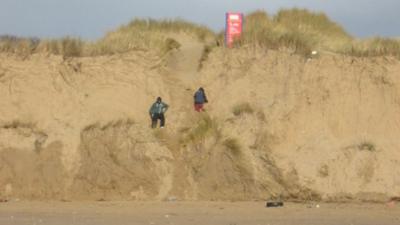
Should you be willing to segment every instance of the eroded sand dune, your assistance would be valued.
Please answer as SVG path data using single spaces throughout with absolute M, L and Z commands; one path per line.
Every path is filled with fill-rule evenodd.
M 34 55 L 25 60 L 11 55 L 0 54 L 0 198 L 88 200 L 161 200 L 172 197 L 182 200 L 247 200 L 279 197 L 294 200 L 363 200 L 384 201 L 391 197 L 400 195 L 400 141 L 399 61 L 392 58 L 375 58 L 365 59 L 326 54 L 307 60 L 303 57 L 284 52 L 269 51 L 246 48 L 230 50 L 215 47 L 199 72 L 198 67 L 204 45 L 188 37 L 175 37 L 182 44 L 181 49 L 161 58 L 149 51 L 140 51 L 111 56 L 65 59 L 56 56 Z M 158 95 L 171 105 L 167 115 L 167 128 L 163 130 L 150 130 L 148 108 Z M 206 113 L 199 114 L 192 111 L 192 95 L 200 85 L 205 88 L 210 100 Z

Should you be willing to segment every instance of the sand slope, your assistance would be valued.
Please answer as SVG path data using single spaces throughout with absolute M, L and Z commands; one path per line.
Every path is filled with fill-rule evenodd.
M 35 55 L 25 60 L 11 55 L 0 55 L 0 198 L 103 200 L 160 200 L 172 197 L 183 200 L 244 200 L 268 198 L 342 200 L 386 200 L 390 197 L 400 195 L 399 140 L 399 61 L 391 58 L 376 58 L 364 59 L 325 54 L 310 60 L 288 53 L 245 48 L 231 50 L 215 48 L 199 72 L 198 65 L 204 45 L 185 35 L 174 36 L 181 44 L 181 48 L 161 58 L 151 51 L 139 51 L 120 55 L 86 58 L 63 59 L 55 56 Z M 149 130 L 148 108 L 157 96 L 161 96 L 171 107 L 167 114 L 167 128 L 163 130 Z M 200 85 L 205 88 L 210 100 L 206 113 L 199 114 L 192 111 L 192 95 Z M 246 103 L 251 110 L 239 115 L 233 114 L 233 108 Z

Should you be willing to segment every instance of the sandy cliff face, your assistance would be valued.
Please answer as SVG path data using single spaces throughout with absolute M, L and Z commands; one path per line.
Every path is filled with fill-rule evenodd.
M 83 154 L 93 148 L 93 139 L 91 129 L 99 130 L 108 134 L 104 126 L 112 126 L 122 121 L 127 126 L 134 123 L 138 130 L 141 123 L 145 128 L 148 116 L 147 109 L 149 104 L 158 94 L 163 94 L 168 97 L 165 86 L 160 75 L 151 67 L 158 67 L 159 59 L 149 53 L 140 53 L 115 57 L 86 58 L 65 60 L 59 57 L 34 55 L 30 59 L 24 60 L 5 55 L 1 56 L 1 101 L 2 105 L 0 113 L 1 121 L 0 143 L 2 156 L 1 169 L 2 176 L 1 183 L 9 189 L 7 193 L 19 195 L 23 197 L 61 196 L 70 189 L 74 181 L 82 172 L 83 160 L 92 160 Z M 53 188 L 43 184 L 43 179 L 53 180 L 61 191 L 54 193 Z M 42 164 L 46 166 L 54 163 L 57 167 L 55 174 L 45 174 L 50 169 L 43 168 Z M 94 132 L 101 137 L 104 142 L 103 134 Z M 48 157 L 42 156 L 48 153 L 54 157 Z M 146 121 L 138 124 L 135 121 Z M 31 177 L 32 172 L 36 178 Z
M 399 195 L 399 175 L 400 169 L 398 164 L 399 152 L 399 81 L 398 76 L 399 64 L 397 60 L 388 58 L 370 59 L 361 59 L 327 55 L 310 60 L 275 52 L 265 52 L 250 50 L 246 52 L 242 50 L 226 54 L 222 51 L 213 55 L 208 66 L 204 71 L 204 83 L 210 90 L 212 96 L 222 96 L 213 101 L 213 112 L 222 117 L 228 116 L 233 105 L 240 103 L 248 103 L 254 108 L 254 112 L 236 120 L 229 131 L 249 147 L 245 152 L 251 152 L 251 144 L 257 144 L 257 128 L 262 124 L 262 130 L 268 135 L 263 139 L 265 147 L 255 148 L 253 151 L 268 150 L 284 178 L 315 191 L 323 198 L 328 199 L 359 198 L 372 200 L 380 198 L 384 195 Z M 263 119 L 250 123 L 261 113 Z
M 284 52 L 265 51 L 246 48 L 231 50 L 215 48 L 199 72 L 198 63 L 204 46 L 188 38 L 177 39 L 183 47 L 166 58 L 160 58 L 150 52 L 134 52 L 127 54 L 103 57 L 64 59 L 52 56 L 34 55 L 27 59 L 6 55 L 0 55 L 0 198 L 100 200 L 105 199 L 161 200 L 170 197 L 188 200 L 244 200 L 269 198 L 343 200 L 349 199 L 384 200 L 388 197 L 400 195 L 399 112 L 399 61 L 389 58 L 365 59 L 344 57 L 336 55 L 323 55 L 309 60 Z M 149 129 L 148 107 L 158 95 L 171 105 L 167 115 L 167 129 L 156 131 Z M 199 86 L 205 87 L 210 103 L 206 106 L 207 112 L 202 114 L 194 113 L 192 107 L 192 95 Z

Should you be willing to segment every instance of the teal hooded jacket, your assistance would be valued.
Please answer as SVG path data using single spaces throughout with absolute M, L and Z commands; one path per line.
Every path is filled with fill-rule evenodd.
M 154 102 L 149 111 L 150 116 L 151 115 L 156 114 L 160 114 L 165 113 L 168 109 L 169 108 L 168 104 L 167 104 L 163 102 Z

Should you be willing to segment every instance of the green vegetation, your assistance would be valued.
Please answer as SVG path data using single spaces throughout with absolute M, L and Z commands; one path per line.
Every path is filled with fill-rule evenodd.
M 227 138 L 223 143 L 224 146 L 231 151 L 233 155 L 238 156 L 241 154 L 241 148 L 240 144 L 238 140 L 234 138 Z
M 145 50 L 152 49 L 159 52 L 161 56 L 173 49 L 177 49 L 180 45 L 177 41 L 167 35 L 178 33 L 185 33 L 194 37 L 202 41 L 214 37 L 214 33 L 206 27 L 198 25 L 181 20 L 164 20 L 142 19 L 135 19 L 127 25 L 121 27 L 115 31 L 109 33 L 103 38 L 93 43 L 87 45 L 87 54 L 95 56 L 98 55 L 106 55 L 122 53 L 138 50 Z
M 374 39 L 353 41 L 345 46 L 339 52 L 343 54 L 348 55 L 360 57 L 368 57 L 387 56 L 391 56 L 400 57 L 400 40 L 391 39 L 387 38 L 372 38 Z
M 254 109 L 252 107 L 249 103 L 243 103 L 236 105 L 232 108 L 232 112 L 235 116 L 239 116 L 245 114 L 250 114 L 254 113 Z
M 362 151 L 366 150 L 367 151 L 373 152 L 376 151 L 375 145 L 373 143 L 366 141 L 363 142 L 358 145 L 358 149 Z
M 61 55 L 64 57 L 71 57 L 94 56 L 118 54 L 139 50 L 144 51 L 151 49 L 162 55 L 174 49 L 178 49 L 180 45 L 177 41 L 167 35 L 178 33 L 185 33 L 203 41 L 214 38 L 215 34 L 211 30 L 206 27 L 187 22 L 183 20 L 163 20 L 141 19 L 135 19 L 127 25 L 122 26 L 115 31 L 108 33 L 102 38 L 94 42 L 83 41 L 81 39 L 69 37 L 58 39 L 41 40 L 36 38 L 21 38 L 13 36 L 0 36 L 0 52 L 5 52 L 20 55 L 28 55 L 36 53 L 41 53 L 57 55 Z
M 214 38 L 214 33 L 210 29 L 205 26 L 197 25 L 193 23 L 188 22 L 181 19 L 171 20 L 165 20 L 143 19 L 135 19 L 126 26 L 122 27 L 119 31 L 126 30 L 148 31 L 157 32 L 172 32 L 177 33 L 182 32 L 196 36 L 199 40 L 204 41 L 208 38 Z
M 296 9 L 281 10 L 273 18 L 269 17 L 267 13 L 262 11 L 257 11 L 246 16 L 245 20 L 246 24 L 244 31 L 244 36 L 239 41 L 240 45 L 254 45 L 261 46 L 272 49 L 288 49 L 302 55 L 309 55 L 314 50 L 321 49 L 332 50 L 343 43 L 352 39 L 342 28 L 332 21 L 323 13 L 315 13 L 302 9 Z
M 279 24 L 291 30 L 298 30 L 302 32 L 309 33 L 319 36 L 330 36 L 330 37 L 347 39 L 351 37 L 349 36 L 343 28 L 332 21 L 323 13 L 314 13 L 304 9 L 287 9 L 279 11 L 278 14 L 274 17 L 274 21 Z
M 322 165 L 318 171 L 318 175 L 323 178 L 325 178 L 329 176 L 329 169 L 328 165 L 324 164 L 325 165 Z
M 288 50 L 294 53 L 308 57 L 312 51 L 325 51 L 357 57 L 370 57 L 389 56 L 400 57 L 400 40 L 376 37 L 372 39 L 362 40 L 355 39 L 350 35 L 339 25 L 331 20 L 323 13 L 294 8 L 280 10 L 276 15 L 272 16 L 263 11 L 256 11 L 246 16 L 243 36 L 235 42 L 235 47 L 250 46 L 278 50 Z M 28 56 L 35 53 L 41 53 L 57 55 L 61 55 L 65 58 L 71 57 L 94 56 L 120 54 L 132 51 L 145 51 L 152 50 L 162 56 L 175 49 L 179 49 L 180 43 L 171 37 L 177 34 L 184 33 L 204 42 L 215 40 L 216 45 L 206 45 L 199 63 L 200 70 L 214 46 L 222 46 L 224 36 L 223 32 L 216 34 L 207 27 L 191 23 L 180 19 L 170 20 L 136 19 L 128 24 L 120 27 L 114 31 L 108 33 L 102 38 L 93 42 L 84 41 L 76 38 L 67 37 L 60 39 L 40 40 L 36 38 L 22 38 L 11 36 L 0 36 L 0 51 L 24 56 Z
M 25 122 L 18 120 L 14 120 L 10 122 L 0 125 L 0 128 L 9 129 L 25 128 L 30 129 L 34 129 L 36 126 L 36 124 L 29 122 Z
M 351 56 L 360 57 L 393 56 L 400 57 L 400 40 L 384 38 L 376 38 L 368 40 L 356 40 L 350 35 L 339 25 L 332 21 L 323 13 L 319 13 L 311 12 L 307 10 L 294 8 L 295 9 L 285 9 L 278 12 L 274 17 L 270 17 L 265 11 L 257 11 L 246 16 L 245 21 L 244 34 L 241 39 L 237 41 L 237 46 L 254 45 L 276 50 L 287 49 L 301 55 L 308 56 L 314 50 L 321 51 L 328 51 Z
M 261 11 L 256 12 L 246 16 L 245 20 L 246 22 L 243 35 L 241 39 L 237 40 L 236 46 L 253 45 L 267 48 L 276 50 L 284 48 L 288 48 L 299 54 L 306 54 L 312 51 L 313 39 L 309 39 L 302 33 L 296 30 L 290 30 L 286 29 L 270 19 L 266 13 Z
M 101 130 L 103 131 L 108 129 L 111 128 L 121 127 L 130 128 L 130 127 L 135 125 L 135 121 L 134 120 L 130 118 L 125 118 L 127 119 L 121 119 L 115 120 L 105 124 L 96 123 L 90 124 L 83 128 L 82 132 L 86 132 L 96 130 Z
M 190 130 L 184 139 L 184 141 L 190 141 L 194 143 L 204 140 L 208 135 L 213 135 L 218 139 L 220 135 L 218 124 L 216 120 L 211 118 L 209 115 L 205 114 L 204 116 L 203 114 L 197 123 L 197 126 Z
M 203 67 L 204 62 L 208 60 L 208 57 L 212 50 L 214 46 L 209 45 L 205 45 L 203 49 L 201 57 L 199 61 L 198 70 L 201 70 Z
M 21 38 L 13 36 L 9 36 L 5 35 L 7 36 L 0 36 L 0 52 L 7 52 L 15 54 L 22 55 L 32 54 L 40 43 L 40 40 L 36 38 Z
M 166 53 L 170 51 L 175 49 L 179 49 L 181 46 L 181 44 L 174 39 L 172 38 L 167 38 L 165 42 L 164 51 Z

